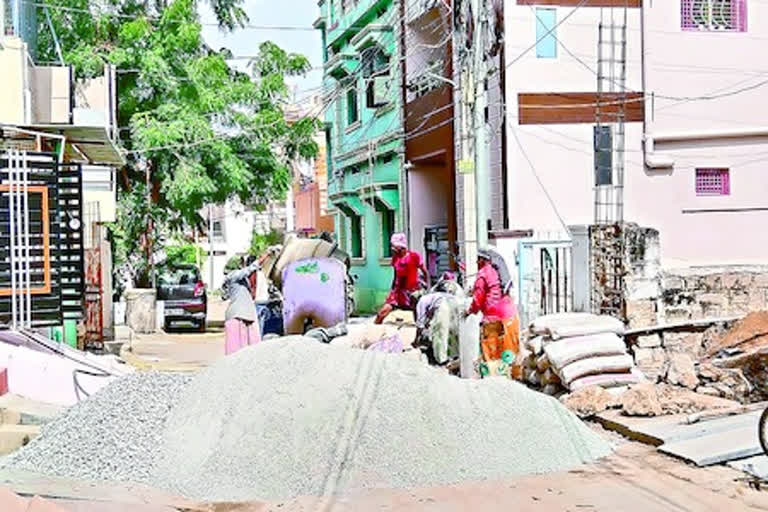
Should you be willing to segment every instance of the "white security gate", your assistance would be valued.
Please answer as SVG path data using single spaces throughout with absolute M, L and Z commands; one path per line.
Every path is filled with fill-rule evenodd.
M 525 327 L 533 320 L 541 315 L 573 311 L 573 279 L 572 242 L 568 240 L 523 240 L 518 243 L 518 265 L 519 277 L 518 305 L 520 312 L 521 325 Z

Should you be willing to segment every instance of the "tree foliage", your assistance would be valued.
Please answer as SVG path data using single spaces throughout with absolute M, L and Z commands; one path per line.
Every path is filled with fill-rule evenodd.
M 117 66 L 120 143 L 127 152 L 127 165 L 120 171 L 120 214 L 112 232 L 118 262 L 132 262 L 134 278 L 145 274 L 149 239 L 162 239 L 163 231 L 201 226 L 200 209 L 207 203 L 222 203 L 233 197 L 255 207 L 283 197 L 291 181 L 290 163 L 293 158 L 314 156 L 318 150 L 313 138 L 320 126 L 318 120 L 310 117 L 289 123 L 284 111 L 289 91 L 285 78 L 306 73 L 311 65 L 303 55 L 288 53 L 270 41 L 260 45 L 250 66 L 250 75 L 231 69 L 227 62 L 229 50 L 212 50 L 203 41 L 197 0 L 107 0 L 102 4 L 85 0 L 50 0 L 50 13 L 66 64 L 72 65 L 79 79 L 99 76 L 107 63 Z M 233 30 L 248 21 L 239 0 L 209 0 L 223 30 Z M 54 43 L 44 15 L 40 13 L 38 61 L 57 61 Z M 147 236 L 147 226 L 153 226 L 151 236 Z

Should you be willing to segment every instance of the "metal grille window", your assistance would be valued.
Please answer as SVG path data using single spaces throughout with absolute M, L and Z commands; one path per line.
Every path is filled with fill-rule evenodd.
M 593 127 L 594 147 L 595 185 L 600 186 L 612 185 L 613 181 L 613 143 L 611 126 L 599 125 Z
M 697 196 L 721 196 L 730 194 L 730 188 L 729 169 L 696 169 L 696 192 Z
M 747 32 L 747 0 L 681 0 L 681 26 L 683 30 L 692 31 L 724 31 Z
M 346 93 L 347 121 L 347 127 L 354 125 L 360 121 L 359 115 L 358 102 L 358 95 L 356 87 L 353 86 L 348 89 Z

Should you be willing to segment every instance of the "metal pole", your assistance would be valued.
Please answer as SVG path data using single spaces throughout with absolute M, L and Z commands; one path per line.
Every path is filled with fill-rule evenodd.
M 26 328 L 32 328 L 31 307 L 31 269 L 30 246 L 30 230 L 29 225 L 30 221 L 29 210 L 29 179 L 27 155 L 26 150 L 23 154 L 22 168 L 23 176 L 24 215 L 24 238 L 25 256 L 24 261 L 25 269 L 26 289 L 25 293 L 26 301 Z
M 56 52 L 61 65 L 64 65 L 64 61 L 59 41 L 51 20 L 48 8 L 47 6 L 44 6 L 44 10 L 48 26 L 52 36 L 54 43 Z
M 487 138 L 487 125 L 485 115 L 485 110 L 488 103 L 486 85 L 487 81 L 486 36 L 488 32 L 487 21 L 487 5 L 486 0 L 473 0 L 473 11 L 474 19 L 473 64 L 475 77 L 474 86 L 474 115 L 475 179 L 477 238 L 478 248 L 487 245 L 488 239 L 488 227 L 490 195 L 489 173 L 489 144 Z
M 471 285 L 471 279 L 476 274 L 477 228 L 475 217 L 476 212 L 475 199 L 475 162 L 473 157 L 470 131 L 471 127 L 472 107 L 474 80 L 473 66 L 470 65 L 471 53 L 464 50 L 467 36 L 467 25 L 470 21 L 466 2 L 463 11 L 460 15 L 454 46 L 459 56 L 458 67 L 460 74 L 459 80 L 460 84 L 458 101 L 460 102 L 460 121 L 457 128 L 459 142 L 461 150 L 461 156 L 458 166 L 461 175 L 462 189 L 462 204 L 464 240 L 465 286 Z
M 214 287 L 214 263 L 213 230 L 213 224 L 212 205 L 209 204 L 208 209 L 208 216 L 209 232 L 208 236 L 209 242 L 209 265 L 210 281 L 209 286 L 212 290 Z
M 22 159 L 21 152 L 19 152 L 17 158 L 15 197 L 16 212 L 17 240 L 16 244 L 17 256 L 16 263 L 18 270 L 17 281 L 18 287 L 18 291 L 17 295 L 19 304 L 18 308 L 19 314 L 19 324 L 23 329 L 25 314 L 24 308 L 25 304 L 24 299 L 24 282 L 23 271 L 24 265 L 23 258 L 24 250 L 23 246 L 24 242 L 23 235 L 23 215 L 22 182 L 21 173 Z
M 11 326 L 14 330 L 17 324 L 16 281 L 15 264 L 16 260 L 15 237 L 15 214 L 14 187 L 16 160 L 16 150 L 9 150 L 9 194 L 10 250 L 9 254 L 11 275 Z

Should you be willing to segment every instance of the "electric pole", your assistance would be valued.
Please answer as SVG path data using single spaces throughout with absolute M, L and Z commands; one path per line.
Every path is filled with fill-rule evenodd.
M 488 68 L 486 55 L 488 27 L 487 0 L 473 0 L 474 29 L 473 54 L 473 62 L 475 78 L 474 83 L 474 140 L 476 211 L 477 234 L 476 239 L 478 247 L 486 246 L 488 242 L 488 227 L 490 195 L 489 176 L 489 144 L 487 138 L 487 131 L 486 109 L 488 104 L 487 97 L 487 80 Z
M 486 46 L 487 42 L 487 0 L 465 0 L 457 18 L 454 47 L 459 55 L 460 83 L 460 93 L 458 98 L 460 103 L 459 143 L 461 144 L 461 158 L 459 162 L 459 171 L 462 177 L 462 186 L 464 241 L 464 251 L 466 270 L 466 277 L 468 281 L 477 273 L 476 260 L 478 248 L 487 244 L 488 238 L 487 224 L 489 216 L 489 153 L 485 112 L 488 103 L 486 90 L 487 72 Z M 472 27 L 471 36 L 468 30 Z

